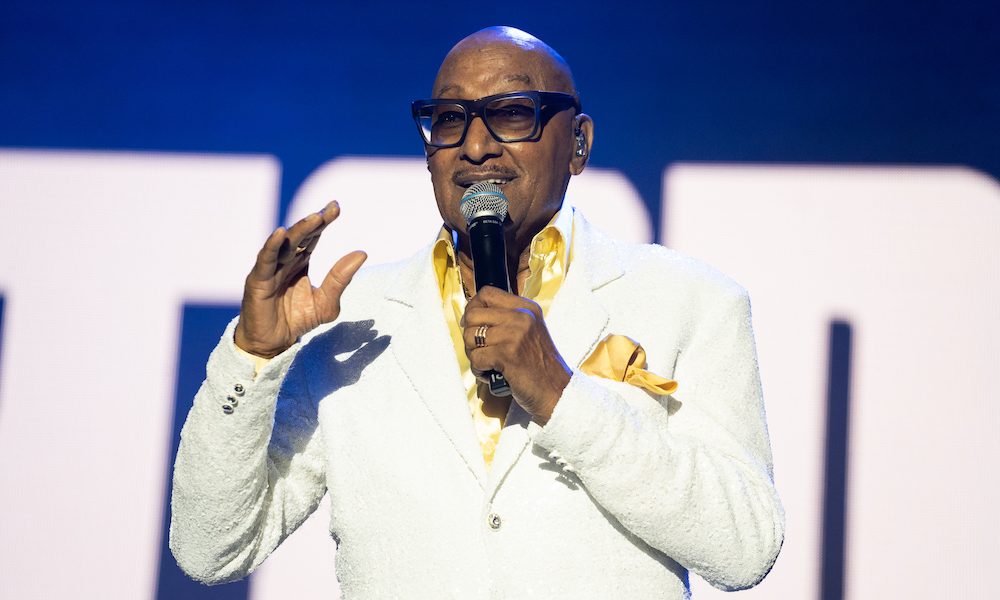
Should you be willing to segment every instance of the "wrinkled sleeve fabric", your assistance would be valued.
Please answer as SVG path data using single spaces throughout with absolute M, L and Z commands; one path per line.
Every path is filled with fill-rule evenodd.
M 207 363 L 207 377 L 197 394 L 182 431 L 174 472 L 169 546 L 181 568 L 192 578 L 207 583 L 222 583 L 242 578 L 259 565 L 269 553 L 316 509 L 326 490 L 315 405 L 292 363 L 301 345 L 297 344 L 269 362 L 256 376 L 253 363 L 238 352 L 233 342 L 236 320 L 231 322 Z M 238 402 L 229 415 L 220 407 L 234 397 Z
M 546 426 L 533 429 L 534 442 L 548 451 L 581 481 L 595 501 L 632 534 L 722 590 L 736 590 L 753 586 L 767 574 L 776 559 L 783 540 L 784 516 L 773 482 L 772 464 L 747 295 L 741 288 L 721 295 L 695 322 L 689 339 L 679 351 L 673 376 L 680 384 L 676 394 L 657 400 L 638 387 L 575 372 Z

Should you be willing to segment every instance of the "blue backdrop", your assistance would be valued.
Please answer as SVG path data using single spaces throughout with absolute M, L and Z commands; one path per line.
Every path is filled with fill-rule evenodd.
M 623 171 L 642 193 L 655 223 L 659 223 L 660 178 L 665 165 L 680 160 L 861 163 L 966 164 L 1000 177 L 999 4 L 980 0 L 848 2 L 664 2 L 634 4 L 585 0 L 575 3 L 470 3 L 300 2 L 281 4 L 251 0 L 208 2 L 108 2 L 8 0 L 0 5 L 0 146 L 271 153 L 281 160 L 283 171 L 281 215 L 302 179 L 322 162 L 343 154 L 420 155 L 422 150 L 409 119 L 408 101 L 428 94 L 438 63 L 453 43 L 470 32 L 490 24 L 510 24 L 534 33 L 562 52 L 574 68 L 585 107 L 598 121 L 593 164 Z

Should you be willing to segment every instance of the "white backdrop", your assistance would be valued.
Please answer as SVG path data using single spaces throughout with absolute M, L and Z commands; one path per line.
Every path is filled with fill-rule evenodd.
M 789 527 L 783 553 L 765 583 L 737 598 L 809 598 L 818 596 L 828 327 L 833 318 L 847 320 L 854 334 L 848 483 L 846 593 L 847 598 L 935 598 L 958 591 L 969 598 L 989 595 L 988 568 L 999 559 L 1000 523 L 992 509 L 1000 498 L 994 462 L 1000 455 L 991 382 L 1000 360 L 1000 189 L 994 180 L 968 169 L 674 165 L 664 173 L 663 231 L 668 245 L 703 259 L 736 277 L 751 293 L 779 489 L 785 503 Z M 5 301 L 0 343 L 0 564 L 4 565 L 3 598 L 151 598 L 155 593 L 182 305 L 194 302 L 238 303 L 243 278 L 276 213 L 280 165 L 272 157 L 0 150 L 0 291 Z M 375 263 L 403 256 L 433 239 L 439 223 L 422 159 L 341 158 L 320 167 L 298 190 L 288 214 L 291 220 L 337 198 L 343 206 L 343 220 L 330 228 L 314 259 L 321 264 L 351 248 L 365 248 Z M 320 511 L 252 576 L 252 598 L 331 598 L 334 551 Z M 653 228 L 642 201 L 627 179 L 615 172 L 592 169 L 570 185 L 570 200 L 599 225 L 625 238 L 649 242 Z M 369 181 L 389 181 L 413 194 L 376 197 Z M 723 597 L 692 577 L 696 598 Z M 377 222 L 378 236 L 363 236 Z

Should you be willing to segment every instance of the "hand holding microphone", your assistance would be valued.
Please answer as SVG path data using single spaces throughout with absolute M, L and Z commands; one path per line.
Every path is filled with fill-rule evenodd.
M 539 304 L 509 292 L 503 223 L 507 216 L 507 199 L 497 185 L 481 181 L 470 187 L 463 197 L 461 208 L 467 221 L 477 294 L 469 301 L 462 319 L 464 341 L 472 370 L 480 378 L 489 382 L 491 391 L 495 396 L 511 396 L 538 422 L 545 424 L 573 374 L 557 350 L 545 325 L 543 314 Z
M 488 285 L 509 292 L 509 283 L 503 225 L 508 213 L 508 201 L 498 185 L 486 181 L 471 185 L 463 196 L 460 208 L 467 221 L 474 267 L 476 293 Z M 484 375 L 494 396 L 503 397 L 511 395 L 511 389 L 502 374 L 494 370 L 489 370 Z M 483 348 L 486 344 L 485 336 L 489 326 L 484 324 L 478 326 L 474 342 L 477 348 Z

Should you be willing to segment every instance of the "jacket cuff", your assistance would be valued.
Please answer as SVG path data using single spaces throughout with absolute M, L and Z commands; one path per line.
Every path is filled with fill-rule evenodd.
M 576 370 L 556 405 L 550 418 L 544 427 L 532 421 L 528 427 L 528 433 L 534 443 L 549 451 L 549 456 L 567 471 L 572 472 L 594 461 L 602 461 L 604 443 L 594 443 L 619 434 L 632 409 L 619 394 L 645 393 L 638 388 L 624 383 L 601 379 L 600 383 L 593 378 Z
M 207 365 L 207 386 L 211 393 L 200 395 L 201 410 L 216 413 L 221 417 L 234 417 L 240 413 L 248 412 L 256 414 L 262 411 L 269 413 L 273 410 L 273 401 L 264 406 L 263 398 L 276 398 L 278 390 L 294 358 L 302 345 L 298 343 L 266 362 L 258 371 L 252 356 L 238 348 L 234 341 L 235 328 L 238 322 L 238 317 L 230 322 L 209 358 Z

